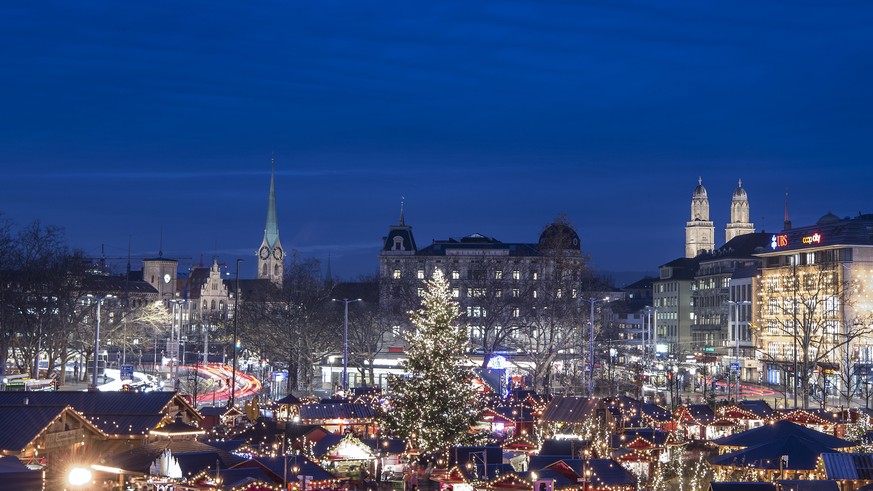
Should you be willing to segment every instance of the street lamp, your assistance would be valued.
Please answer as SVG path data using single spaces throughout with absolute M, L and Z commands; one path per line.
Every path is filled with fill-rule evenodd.
M 94 359 L 93 365 L 92 384 L 89 390 L 97 390 L 98 384 L 97 385 L 99 350 L 99 344 L 101 317 L 101 307 L 104 300 L 108 298 L 113 298 L 116 296 L 109 294 L 96 296 L 89 295 L 89 297 L 95 298 L 97 302 L 97 312 L 95 336 Z
M 235 402 L 235 384 L 237 365 L 238 333 L 237 333 L 239 297 L 239 268 L 240 262 L 244 260 L 238 257 L 236 260 L 236 279 L 235 288 L 233 328 L 233 359 L 230 397 L 228 403 L 228 407 L 233 407 Z
M 650 343 L 651 347 L 651 353 L 654 360 L 657 356 L 657 308 L 650 306 L 645 306 L 646 316 L 646 320 L 644 320 L 644 325 L 643 342 L 644 346 L 643 353 L 645 363 L 645 357 L 648 351 L 647 348 Z
M 735 337 L 735 360 L 737 364 L 736 386 L 735 393 L 736 400 L 740 401 L 740 383 L 741 379 L 740 356 L 740 331 L 739 308 L 742 305 L 750 305 L 752 301 L 739 301 L 727 300 L 728 308 L 728 329 L 732 332 Z M 734 315 L 732 316 L 732 311 L 731 306 L 733 306 Z M 728 379 L 728 392 L 730 388 Z M 733 320 L 733 330 L 731 324 L 732 324 L 731 320 Z
M 353 299 L 344 298 L 342 299 L 331 299 L 334 301 L 342 301 L 344 304 L 344 332 L 343 355 L 343 367 L 342 380 L 343 392 L 344 396 L 348 390 L 348 375 L 347 371 L 348 363 L 348 304 L 363 300 L 361 298 Z
M 590 310 L 589 355 L 587 390 L 587 396 L 591 397 L 593 393 L 593 381 L 595 357 L 594 350 L 594 311 L 596 302 L 601 301 L 609 302 L 609 297 L 599 299 L 594 297 L 589 298 L 581 298 L 581 300 L 588 302 L 590 305 Z

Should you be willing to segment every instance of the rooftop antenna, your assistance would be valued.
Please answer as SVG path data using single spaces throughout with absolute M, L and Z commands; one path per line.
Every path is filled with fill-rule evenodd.
M 789 217 L 789 196 L 788 191 L 786 188 L 785 199 L 785 206 L 783 230 L 789 230 L 793 227 Z

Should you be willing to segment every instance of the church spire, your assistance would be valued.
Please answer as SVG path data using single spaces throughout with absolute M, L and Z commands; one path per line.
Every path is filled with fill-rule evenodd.
M 400 212 L 399 225 L 402 226 L 406 225 L 405 224 L 404 211 L 404 202 L 405 198 L 401 195 Z
M 783 230 L 790 230 L 792 227 L 792 223 L 789 217 L 789 197 L 788 192 L 786 189 L 785 198 L 785 206 L 784 217 Z
M 264 239 L 270 248 L 274 247 L 279 236 L 275 198 L 275 187 L 274 183 L 275 179 L 275 155 L 273 155 L 271 165 L 271 176 L 267 214 Z
M 275 155 L 273 155 L 271 163 L 271 176 L 267 215 L 263 241 L 258 251 L 258 279 L 268 279 L 276 285 L 281 287 L 284 270 L 284 261 L 285 254 L 280 243 L 276 209 L 275 184 Z

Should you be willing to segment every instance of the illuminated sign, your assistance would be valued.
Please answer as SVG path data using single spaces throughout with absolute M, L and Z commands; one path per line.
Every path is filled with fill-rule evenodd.
M 814 235 L 803 237 L 801 241 L 802 241 L 803 244 L 818 244 L 820 243 L 822 238 L 821 234 L 817 233 L 812 234 Z
M 771 239 L 771 248 L 775 250 L 780 247 L 784 247 L 788 245 L 788 236 L 785 234 L 781 234 L 777 235 L 773 235 Z

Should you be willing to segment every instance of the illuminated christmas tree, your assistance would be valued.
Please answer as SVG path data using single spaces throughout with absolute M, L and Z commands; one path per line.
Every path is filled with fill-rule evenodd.
M 389 399 L 384 409 L 383 419 L 387 430 L 393 435 L 409 439 L 412 445 L 424 453 L 436 452 L 453 446 L 473 443 L 471 428 L 475 425 L 482 408 L 482 402 L 472 382 L 471 364 L 465 354 L 468 348 L 467 332 L 457 323 L 460 316 L 458 304 L 452 299 L 451 290 L 441 271 L 437 270 L 421 292 L 421 307 L 410 315 L 415 329 L 406 335 L 408 359 L 403 363 L 407 376 L 393 376 L 389 381 Z

